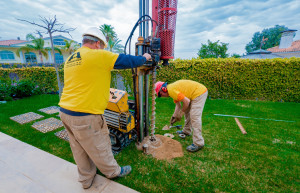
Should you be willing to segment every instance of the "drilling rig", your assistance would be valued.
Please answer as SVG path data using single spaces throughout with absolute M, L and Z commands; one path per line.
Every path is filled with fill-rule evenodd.
M 144 138 L 150 135 L 150 139 L 155 141 L 155 90 L 154 85 L 156 81 L 156 71 L 159 66 L 160 61 L 162 61 L 162 66 L 168 65 L 168 60 L 174 58 L 175 31 L 176 27 L 177 4 L 177 0 L 152 0 L 152 17 L 149 16 L 149 0 L 139 0 L 139 18 L 132 30 L 126 42 L 124 51 L 126 55 L 126 48 L 129 47 L 129 55 L 130 53 L 130 46 L 132 37 L 137 27 L 139 27 L 139 35 L 138 40 L 135 44 L 135 55 L 142 55 L 145 53 L 149 53 L 153 60 L 146 62 L 143 66 L 133 69 L 132 68 L 134 95 L 134 101 L 128 100 L 128 95 L 126 91 L 119 90 L 111 88 L 110 93 L 111 93 L 108 106 L 104 113 L 110 132 L 110 136 L 112 144 L 112 149 L 114 153 L 117 153 L 137 138 L 137 143 L 142 142 Z M 149 100 L 150 94 L 152 99 L 151 106 L 151 111 Z M 150 77 L 152 81 L 151 91 L 150 89 Z M 149 29 L 149 24 L 151 25 Z

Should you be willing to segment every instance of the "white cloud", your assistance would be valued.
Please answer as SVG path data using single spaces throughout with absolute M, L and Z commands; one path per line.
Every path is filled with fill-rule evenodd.
M 236 53 L 240 54 L 244 53 L 246 44 L 251 41 L 253 34 L 266 28 L 272 27 L 277 24 L 286 26 L 292 29 L 298 30 L 295 39 L 300 39 L 300 24 L 298 21 L 300 17 L 300 0 L 209 0 L 178 0 L 178 9 L 176 30 L 175 51 L 175 57 L 188 58 L 195 57 L 202 43 L 207 43 L 208 39 L 215 41 L 219 40 L 225 43 L 229 43 L 229 53 Z M 80 42 L 83 30 L 89 26 L 99 26 L 105 23 L 113 26 L 124 45 L 133 27 L 139 16 L 138 1 L 126 0 L 91 0 L 87 1 L 79 0 L 15 0 L 0 2 L 0 40 L 21 38 L 25 40 L 26 34 L 35 32 L 37 28 L 29 24 L 16 20 L 17 17 L 31 21 L 40 22 L 38 16 L 50 18 L 56 15 L 59 23 L 65 24 L 65 28 L 76 28 L 75 32 L 71 32 L 73 39 Z M 132 53 L 134 52 L 133 47 L 138 35 L 138 28 L 132 40 Z

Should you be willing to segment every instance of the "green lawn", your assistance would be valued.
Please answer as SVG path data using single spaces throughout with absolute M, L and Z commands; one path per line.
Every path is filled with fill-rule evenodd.
M 204 149 L 196 153 L 188 153 L 185 148 L 192 143 L 192 136 L 181 140 L 177 135 L 174 139 L 179 141 L 184 148 L 184 157 L 174 159 L 170 162 L 156 160 L 149 155 L 145 155 L 138 151 L 133 143 L 115 157 L 120 165 L 131 165 L 133 169 L 132 173 L 125 178 L 115 179 L 117 182 L 141 192 L 300 192 L 299 164 L 300 156 L 299 150 L 300 103 L 281 103 L 254 101 L 228 100 L 207 100 L 203 115 L 203 133 L 206 144 Z M 0 105 L 0 131 L 64 159 L 74 163 L 69 144 L 53 135 L 57 130 L 44 134 L 32 128 L 30 123 L 21 125 L 9 119 L 9 117 L 29 112 L 43 114 L 45 118 L 52 117 L 36 110 L 58 104 L 58 95 L 40 95 L 9 102 Z M 157 116 L 156 125 L 159 129 L 155 133 L 160 134 L 172 131 L 175 135 L 176 130 L 162 131 L 161 128 L 168 123 L 173 111 L 174 105 L 171 99 L 160 98 L 156 100 L 157 104 L 156 109 Z M 240 131 L 233 117 L 226 117 L 216 116 L 213 114 L 219 114 L 247 116 L 252 118 L 239 118 L 248 134 L 244 136 Z M 255 119 L 260 118 L 293 121 L 289 122 Z

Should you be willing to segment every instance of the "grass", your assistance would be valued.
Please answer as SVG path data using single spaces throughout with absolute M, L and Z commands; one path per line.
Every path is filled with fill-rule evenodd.
M 299 141 L 300 103 L 282 103 L 254 101 L 228 100 L 207 100 L 203 115 L 203 134 L 206 144 L 204 149 L 196 153 L 188 153 L 185 148 L 192 143 L 192 136 L 181 140 L 176 134 L 174 139 L 179 141 L 182 145 L 184 150 L 184 157 L 174 159 L 170 161 L 159 161 L 149 155 L 145 155 L 138 151 L 133 143 L 115 157 L 120 165 L 131 165 L 133 169 L 132 173 L 125 178 L 115 179 L 117 182 L 141 192 L 300 192 L 299 165 Z M 34 112 L 38 113 L 38 109 L 56 105 L 59 99 L 57 95 L 40 95 L 6 103 L 0 105 L 0 131 L 64 159 L 74 163 L 69 143 L 56 137 L 54 131 L 44 134 L 32 128 L 30 123 L 21 125 L 9 119 L 9 117 L 28 112 Z M 175 134 L 176 130 L 162 131 L 161 128 L 168 123 L 174 109 L 174 105 L 171 99 L 160 98 L 156 100 L 157 104 L 156 117 L 157 134 L 163 134 L 167 132 Z M 217 116 L 213 114 L 221 114 L 247 116 L 253 118 L 238 118 L 248 133 L 248 135 L 242 135 L 233 117 L 225 117 Z M 295 121 L 289 122 L 254 119 L 259 118 Z M 47 118 L 52 116 L 39 112 Z M 182 120 L 180 124 L 185 124 Z

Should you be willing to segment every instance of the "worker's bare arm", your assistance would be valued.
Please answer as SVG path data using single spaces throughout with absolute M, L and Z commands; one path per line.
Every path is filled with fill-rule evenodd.
M 186 111 L 188 108 L 190 104 L 190 99 L 186 97 L 181 101 L 183 103 L 182 107 L 182 111 L 185 112 L 186 112 Z

